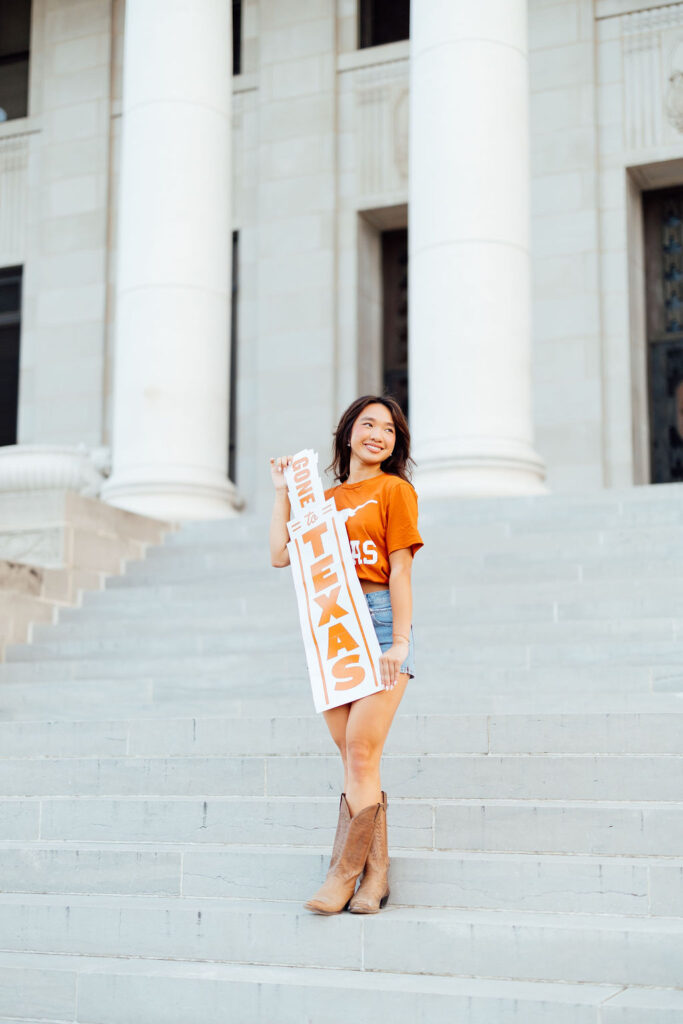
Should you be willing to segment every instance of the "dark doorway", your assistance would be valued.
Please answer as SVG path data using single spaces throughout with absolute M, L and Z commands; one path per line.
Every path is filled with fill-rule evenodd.
M 382 232 L 383 319 L 383 381 L 384 391 L 396 398 L 404 412 L 408 415 L 408 233 L 406 228 Z
M 228 477 L 234 484 L 236 481 L 237 453 L 237 384 L 238 362 L 238 306 L 239 284 L 239 233 L 235 230 L 232 235 L 232 274 L 231 307 L 230 356 L 229 409 L 229 424 Z
M 28 113 L 30 30 L 31 20 L 31 0 L 0 0 L 0 121 L 26 117 Z
M 653 483 L 683 481 L 683 187 L 643 193 L 644 218 L 649 409 L 651 456 L 651 479 Z
M 359 48 L 365 48 L 408 39 L 410 24 L 410 0 L 359 0 Z
M 242 14 L 242 4 L 241 0 L 233 0 L 232 7 L 232 34 L 233 56 L 233 74 L 237 75 L 241 73 L 241 60 Z
M 0 269 L 0 446 L 17 444 L 17 424 L 18 402 L 22 271 L 21 267 Z

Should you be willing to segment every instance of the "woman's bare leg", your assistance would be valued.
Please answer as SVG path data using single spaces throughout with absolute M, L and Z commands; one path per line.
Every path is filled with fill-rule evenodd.
M 406 688 L 409 677 L 407 673 L 401 673 L 393 690 L 384 690 L 353 702 L 349 705 L 344 742 L 345 790 L 350 811 L 352 816 L 368 806 L 381 801 L 380 761 L 388 732 Z M 341 724 L 341 720 L 334 723 L 337 729 Z M 326 717 L 333 712 L 325 712 Z
M 324 717 L 333 740 L 338 748 L 343 762 L 344 778 L 343 788 L 342 792 L 346 792 L 348 783 L 346 749 L 346 730 L 351 704 L 345 704 L 333 709 L 323 712 Z

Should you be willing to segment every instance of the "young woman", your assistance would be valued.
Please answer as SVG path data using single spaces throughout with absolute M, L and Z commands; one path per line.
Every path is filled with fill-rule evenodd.
M 390 725 L 414 670 L 413 653 L 411 572 L 413 556 L 423 543 L 417 528 L 417 496 L 409 480 L 410 438 L 407 422 L 397 402 L 389 397 L 362 396 L 343 413 L 334 435 L 332 468 L 339 484 L 325 492 L 326 499 L 333 494 L 337 508 L 353 510 L 346 523 L 356 568 L 382 651 L 380 666 L 383 690 L 323 713 L 330 732 L 340 752 L 344 770 L 344 790 L 340 800 L 339 819 L 327 878 L 321 889 L 304 906 L 320 914 L 336 914 L 347 906 L 354 913 L 376 913 L 389 897 L 388 875 L 389 863 L 386 830 L 386 795 L 381 789 L 380 760 Z M 271 458 L 271 473 L 276 492 L 270 532 L 272 566 L 283 567 L 289 565 L 287 523 L 291 512 L 283 473 L 292 456 Z M 364 873 L 360 888 L 353 895 L 359 874 Z

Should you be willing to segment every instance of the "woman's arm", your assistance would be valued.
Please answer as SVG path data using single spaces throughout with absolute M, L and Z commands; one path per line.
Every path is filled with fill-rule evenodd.
M 413 556 L 411 548 L 403 548 L 389 553 L 390 569 L 389 586 L 392 610 L 393 626 L 393 646 L 380 657 L 380 669 L 383 683 L 389 690 L 397 683 L 400 667 L 408 655 L 410 632 L 412 620 L 412 589 L 411 576 Z
M 400 635 L 408 641 L 412 620 L 412 587 L 411 576 L 413 557 L 411 548 L 403 548 L 390 553 L 389 557 L 390 567 L 389 585 L 392 610 L 394 636 Z
M 284 481 L 284 468 L 291 463 L 292 456 L 285 456 L 270 460 L 271 468 L 271 475 L 275 490 L 275 497 L 271 520 L 269 538 L 270 542 L 271 564 L 275 567 L 287 567 L 290 563 L 289 553 L 286 546 L 289 540 L 287 525 L 291 515 L 291 508 L 286 485 Z

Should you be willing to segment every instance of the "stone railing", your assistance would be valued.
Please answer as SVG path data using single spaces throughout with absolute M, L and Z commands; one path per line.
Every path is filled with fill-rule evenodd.
M 7 644 L 29 642 L 33 623 L 56 621 L 58 607 L 80 604 L 82 591 L 102 589 L 107 576 L 124 572 L 126 562 L 143 558 L 149 545 L 161 543 L 165 532 L 174 529 L 174 525 L 116 508 L 63 487 L 40 488 L 39 463 L 37 459 L 32 465 L 35 486 L 12 491 L 4 487 L 0 492 L 0 661 Z M 63 480 L 71 480 L 65 467 Z M 27 485 L 26 475 L 18 477 Z

